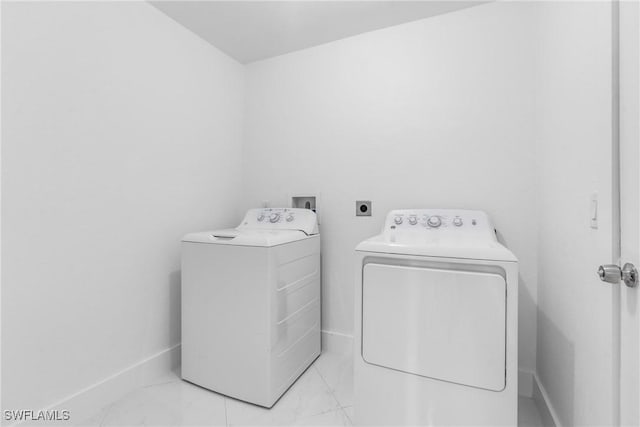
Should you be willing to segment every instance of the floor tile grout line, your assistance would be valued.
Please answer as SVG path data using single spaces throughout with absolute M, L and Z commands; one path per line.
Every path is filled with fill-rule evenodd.
M 314 362 L 313 367 L 316 371 L 322 380 L 328 388 L 331 394 L 338 405 L 339 409 L 347 420 L 349 421 L 350 425 L 353 425 L 353 421 L 346 412 L 344 408 L 352 407 L 353 405 L 344 406 L 339 400 L 335 394 L 332 388 L 322 374 L 320 369 L 316 366 L 316 362 Z
M 351 425 L 355 424 L 353 422 L 347 413 L 345 409 L 345 407 L 340 407 L 340 409 L 347 420 L 349 421 L 350 425 Z
M 328 389 L 331 395 L 334 399 L 338 406 L 338 408 L 342 409 L 342 405 L 341 403 L 336 396 L 334 392 L 332 387 L 329 384 L 320 371 L 316 366 L 314 362 L 313 367 L 320 377 Z

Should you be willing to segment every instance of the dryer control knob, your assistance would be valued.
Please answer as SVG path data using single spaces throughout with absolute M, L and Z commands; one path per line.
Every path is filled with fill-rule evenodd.
M 428 219 L 427 223 L 430 227 L 434 227 L 435 228 L 439 227 L 442 223 L 441 218 L 437 216 L 432 216 Z
M 263 213 L 260 213 L 257 218 L 257 219 L 259 222 L 263 221 L 265 217 Z
M 457 227 L 459 227 L 463 225 L 463 222 L 461 218 L 457 217 L 453 219 L 453 224 Z
M 269 218 L 270 222 L 273 223 L 277 223 L 280 218 L 280 214 L 278 213 L 272 213 Z
M 411 225 L 416 225 L 418 221 L 417 219 L 418 218 L 414 216 L 410 216 L 408 220 Z
M 291 214 L 290 214 L 286 217 L 286 221 L 289 222 L 293 221 L 294 220 L 294 216 Z
M 396 216 L 394 219 L 395 224 L 399 225 L 402 224 L 403 220 L 404 219 L 400 216 Z

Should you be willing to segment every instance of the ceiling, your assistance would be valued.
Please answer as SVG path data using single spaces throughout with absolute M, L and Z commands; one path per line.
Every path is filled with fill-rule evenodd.
M 150 1 L 152 5 L 241 63 L 247 63 L 318 45 L 358 34 L 425 18 L 481 4 L 486 1 L 464 1 L 456 0 L 434 1 L 367 1 L 353 0 L 331 1 L 304 0 L 292 1 L 199 1 L 183 0 L 179 1 Z

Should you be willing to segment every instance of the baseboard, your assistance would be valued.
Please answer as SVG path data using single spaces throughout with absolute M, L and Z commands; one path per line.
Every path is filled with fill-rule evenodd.
M 56 410 L 68 410 L 72 418 L 67 422 L 73 425 L 86 419 L 97 413 L 100 409 L 118 399 L 126 394 L 175 369 L 180 365 L 180 343 L 161 351 L 126 368 L 94 384 L 76 392 L 43 409 L 43 411 Z M 15 423 L 14 425 L 24 424 L 26 423 Z M 56 425 L 62 424 L 56 421 Z
M 70 424 L 77 423 L 97 413 L 100 409 L 131 391 L 176 368 L 180 365 L 180 344 L 162 351 L 122 370 L 47 407 L 42 410 L 69 410 L 71 415 Z M 519 389 L 519 395 L 533 398 L 540 412 L 544 426 L 555 427 L 562 427 L 556 412 L 551 404 L 548 394 L 536 374 L 528 371 L 519 371 L 518 375 Z M 322 330 L 322 350 L 346 354 L 353 351 L 353 336 L 337 332 Z M 19 425 L 25 423 L 16 423 L 11 425 Z
M 351 353 L 353 350 L 353 336 L 347 334 L 331 331 L 322 330 L 322 351 L 333 352 L 345 354 Z
M 534 373 L 529 371 L 523 370 L 519 370 L 518 375 L 518 395 L 529 398 L 533 398 L 533 391 Z
M 562 427 L 558 416 L 552 404 L 548 394 L 537 374 L 533 374 L 533 398 L 538 408 L 544 427 Z

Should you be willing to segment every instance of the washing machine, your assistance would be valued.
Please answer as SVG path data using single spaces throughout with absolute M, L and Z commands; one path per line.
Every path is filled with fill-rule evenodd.
M 265 407 L 272 407 L 279 398 L 321 353 L 320 323 L 320 239 L 316 215 L 312 210 L 281 208 L 250 209 L 237 228 L 187 234 L 182 241 L 182 292 L 181 296 L 182 336 L 182 378 L 188 381 L 221 394 Z
M 517 426 L 517 334 L 518 262 L 512 252 L 498 242 L 493 225 L 485 213 L 477 210 L 417 209 L 392 211 L 387 215 L 382 233 L 359 244 L 356 249 L 357 269 L 355 292 L 355 349 L 354 353 L 355 423 L 359 425 L 418 425 L 441 426 L 464 425 Z

